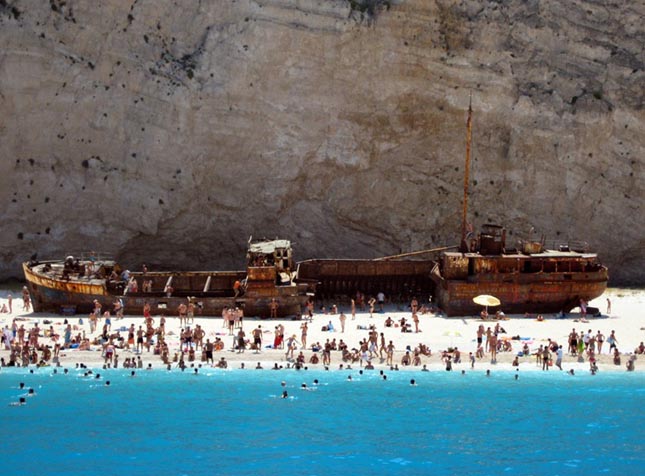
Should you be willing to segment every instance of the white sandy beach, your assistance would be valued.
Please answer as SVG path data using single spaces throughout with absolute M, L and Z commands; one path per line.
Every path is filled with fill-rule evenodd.
M 382 331 L 387 342 L 392 341 L 395 347 L 394 362 L 402 369 L 420 371 L 420 366 L 402 367 L 401 360 L 407 346 L 413 349 L 422 342 L 432 350 L 432 356 L 421 356 L 421 364 L 432 370 L 444 369 L 445 365 L 441 358 L 441 350 L 457 347 L 462 352 L 462 362 L 452 365 L 455 371 L 470 371 L 469 352 L 476 353 L 476 333 L 479 325 L 494 328 L 498 321 L 506 332 L 499 335 L 503 338 L 519 336 L 524 340 L 511 340 L 513 351 L 499 353 L 495 364 L 491 363 L 489 354 L 476 361 L 475 370 L 497 369 L 512 370 L 511 361 L 527 341 L 532 353 L 551 339 L 564 346 L 563 370 L 574 369 L 576 373 L 589 371 L 589 363 L 567 353 L 567 337 L 571 330 L 601 332 L 607 338 L 614 330 L 621 354 L 621 366 L 614 365 L 607 341 L 603 346 L 603 353 L 598 358 L 599 371 L 626 372 L 625 365 L 630 355 L 645 338 L 645 321 L 641 318 L 645 304 L 645 291 L 639 290 L 610 288 L 602 297 L 588 303 L 602 311 L 602 318 L 587 317 L 589 322 L 580 322 L 580 315 L 575 312 L 560 320 L 553 315 L 545 315 L 545 321 L 511 315 L 508 320 L 495 321 L 472 318 L 445 318 L 430 314 L 420 315 L 419 332 L 402 333 L 398 327 L 385 327 L 384 322 L 388 316 L 397 321 L 404 317 L 411 323 L 411 312 L 401 310 L 404 305 L 387 304 L 383 313 L 375 313 L 371 319 L 368 312 L 357 311 L 356 319 L 352 320 L 349 309 L 341 308 L 347 316 L 344 334 L 340 330 L 339 315 L 317 313 L 309 324 L 307 343 L 309 348 L 304 352 L 308 368 L 325 368 L 321 363 L 313 365 L 308 362 L 312 354 L 311 345 L 317 342 L 324 344 L 327 339 L 343 340 L 350 348 L 358 348 L 360 341 L 367 338 L 369 326 L 374 325 L 379 335 Z M 251 333 L 259 324 L 263 331 L 263 348 L 260 354 L 248 349 L 243 353 L 232 352 L 233 338 L 223 326 L 222 318 L 196 318 L 191 326 L 200 324 L 211 341 L 219 336 L 225 344 L 225 349 L 214 353 L 215 362 L 223 357 L 229 362 L 229 368 L 239 368 L 243 362 L 246 368 L 255 368 L 259 361 L 264 368 L 270 368 L 276 364 L 286 367 L 288 363 L 283 350 L 267 348 L 273 341 L 275 325 L 282 324 L 285 329 L 285 338 L 294 334 L 300 342 L 302 321 L 244 318 L 243 325 L 247 338 L 251 338 Z M 63 335 L 65 316 L 24 312 L 19 292 L 13 291 L 13 314 L 0 313 L 0 327 L 11 326 L 14 318 L 28 330 L 37 322 L 42 331 L 39 342 L 54 346 L 53 341 L 43 332 L 52 325 L 56 333 Z M 65 349 L 61 351 L 60 362 L 63 367 L 74 367 L 78 362 L 94 368 L 103 366 L 101 346 L 92 346 L 92 350 L 84 351 Z M 179 321 L 177 317 L 166 317 L 166 332 L 171 356 L 179 350 Z M 83 331 L 90 339 L 99 335 L 103 324 L 102 319 L 95 334 L 91 334 L 87 316 L 66 317 L 74 329 L 73 336 Z M 133 322 L 136 328 L 143 324 L 143 317 L 128 316 L 118 320 L 112 317 L 112 332 L 128 328 Z M 150 362 L 154 368 L 165 367 L 160 357 L 144 350 L 140 355 L 146 367 Z M 519 370 L 541 370 L 533 355 L 520 357 Z M 138 356 L 133 350 L 117 349 L 120 366 L 126 358 Z M 344 363 L 338 350 L 331 353 L 331 370 Z M 638 373 L 645 369 L 645 356 L 638 356 L 635 366 Z M 372 362 L 376 369 L 386 369 L 385 361 L 375 357 Z M 0 306 L 7 301 L 8 290 L 0 290 Z M 321 330 L 330 320 L 336 329 L 333 333 Z M 8 362 L 10 353 L 3 345 L 0 355 Z M 611 300 L 611 314 L 606 314 L 606 298 Z M 196 362 L 187 362 L 196 366 L 200 364 L 198 350 Z M 153 316 L 157 326 L 160 318 Z M 127 332 L 120 333 L 127 339 Z M 352 368 L 360 366 L 357 361 Z M 559 371 L 554 366 L 550 371 Z

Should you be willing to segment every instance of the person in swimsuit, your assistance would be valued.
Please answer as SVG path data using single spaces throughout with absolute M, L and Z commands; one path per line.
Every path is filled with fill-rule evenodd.
M 135 328 L 134 324 L 131 324 L 131 325 L 128 332 L 128 336 L 127 340 L 126 349 L 130 349 L 130 346 L 134 346 L 135 342 L 134 340 L 135 338 Z
M 254 345 L 257 353 L 261 352 L 262 340 L 262 332 L 261 325 L 257 325 L 259 326 L 257 328 L 253 330 Z
M 303 350 L 307 348 L 307 339 L 308 327 L 307 322 L 303 322 L 301 325 L 301 345 Z
M 237 338 L 237 343 L 238 353 L 240 353 L 244 352 L 246 346 L 245 339 L 245 333 L 242 328 L 238 331 Z

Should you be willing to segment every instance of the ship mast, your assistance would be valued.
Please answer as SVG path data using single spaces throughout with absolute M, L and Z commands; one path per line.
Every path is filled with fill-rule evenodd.
M 464 180 L 463 213 L 462 218 L 462 227 L 461 250 L 463 252 L 468 252 L 468 245 L 466 241 L 467 231 L 467 220 L 468 198 L 469 173 L 470 169 L 471 131 L 472 133 L 472 94 L 470 95 L 467 123 L 467 131 L 466 154 Z

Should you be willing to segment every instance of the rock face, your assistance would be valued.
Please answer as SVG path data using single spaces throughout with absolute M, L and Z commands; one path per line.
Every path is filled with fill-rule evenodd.
M 43 260 L 86 250 L 106 251 L 136 270 L 145 261 L 149 267 L 234 269 L 243 266 L 248 236 L 292 239 L 298 257 L 370 257 L 458 243 L 463 189 L 466 113 L 471 92 L 474 112 L 470 218 L 476 227 L 490 220 L 505 224 L 513 238 L 533 228 L 553 238 L 586 240 L 608 265 L 614 284 L 645 284 L 644 168 L 645 144 L 644 3 L 606 0 L 489 0 L 220 0 L 211 2 L 156 0 L 0 0 L 0 232 L 0 278 L 21 275 L 19 263 L 36 251 Z

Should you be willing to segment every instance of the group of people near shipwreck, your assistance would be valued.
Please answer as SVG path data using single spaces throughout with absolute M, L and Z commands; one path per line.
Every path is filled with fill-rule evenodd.
M 102 305 L 95 299 L 93 311 L 87 318 L 90 328 L 87 336 L 81 318 L 76 326 L 65 319 L 63 335 L 58 334 L 49 319 L 42 321 L 50 327 L 40 328 L 37 322 L 29 330 L 15 318 L 11 327 L 5 326 L 2 333 L 2 342 L 6 350 L 11 350 L 9 361 L 1 360 L 0 365 L 17 366 L 58 364 L 61 351 L 67 349 L 90 350 L 100 348 L 107 366 L 115 367 L 119 365 L 119 351 L 131 351 L 141 355 L 144 351 L 159 356 L 166 365 L 196 361 L 221 366 L 221 359 L 216 361 L 213 353 L 227 349 L 239 352 L 250 350 L 260 353 L 266 349 L 283 350 L 285 359 L 297 365 L 316 364 L 331 365 L 333 353 L 339 353 L 342 363 L 370 367 L 375 360 L 390 366 L 422 366 L 422 357 L 429 357 L 433 355 L 428 345 L 421 343 L 398 350 L 379 328 L 398 328 L 403 332 L 420 332 L 418 315 L 425 312 L 416 299 L 412 299 L 408 307 L 414 327 L 403 317 L 397 321 L 389 317 L 359 328 L 367 331 L 367 335 L 352 346 L 342 338 L 330 337 L 324 341 L 308 342 L 308 329 L 313 320 L 306 313 L 300 324 L 300 335 L 285 335 L 285 327 L 281 322 L 271 331 L 262 328 L 261 323 L 247 335 L 244 329 L 242 309 L 230 307 L 222 311 L 222 326 L 231 338 L 230 348 L 219 335 L 211 340 L 199 324 L 194 325 L 194 307 L 189 300 L 179 305 L 174 311 L 180 323 L 179 348 L 171 354 L 166 337 L 166 316 L 159 316 L 157 321 L 151 316 L 149 303 L 144 305 L 142 325 L 112 330 L 112 321 L 123 318 L 123 304 L 118 298 L 113 305 L 113 310 L 103 310 Z M 527 342 L 517 337 L 505 337 L 506 331 L 498 321 L 493 328 L 479 324 L 476 334 L 476 351 L 467 357 L 472 366 L 488 354 L 494 363 L 498 352 L 518 352 L 512 365 L 518 365 L 519 356 L 535 356 L 537 365 L 542 365 L 546 371 L 552 364 L 560 368 L 564 346 L 549 338 L 548 343 L 532 350 Z M 568 354 L 587 360 L 592 370 L 596 367 L 597 355 L 601 354 L 606 343 L 615 365 L 621 365 L 621 354 L 618 349 L 618 339 L 614 331 L 607 337 L 599 330 L 595 333 L 590 329 L 578 332 L 574 327 L 568 337 L 567 348 Z M 328 323 L 322 326 L 323 331 L 344 333 L 347 316 L 335 306 L 319 308 Z M 447 370 L 462 361 L 461 351 L 456 347 L 450 347 L 439 352 Z M 628 371 L 634 369 L 635 355 L 645 355 L 645 345 L 641 342 L 626 363 Z M 367 301 L 371 318 L 383 298 L 380 294 Z M 365 302 L 359 295 L 356 300 L 351 299 L 350 312 L 354 320 L 356 308 Z M 394 362 L 395 350 L 401 351 L 400 361 Z M 126 365 L 134 365 L 132 357 Z M 338 318 L 339 326 L 333 323 Z

